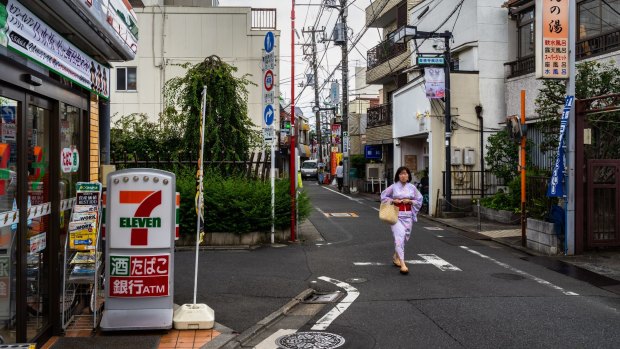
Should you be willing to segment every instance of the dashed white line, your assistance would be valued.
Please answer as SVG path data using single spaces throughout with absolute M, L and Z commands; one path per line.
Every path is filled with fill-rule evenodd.
M 459 246 L 463 249 L 482 258 L 486 259 L 493 262 L 498 265 L 503 267 L 530 279 L 540 284 L 550 287 L 559 291 L 566 295 L 571 296 L 576 296 L 580 294 L 574 292 L 568 291 L 543 279 L 539 278 L 528 273 L 513 267 L 505 263 L 496 260 L 488 256 L 482 254 L 465 246 Z
M 345 290 L 347 294 L 342 301 L 338 303 L 335 307 L 317 321 L 315 325 L 310 329 L 319 331 L 324 330 L 340 315 L 352 304 L 359 295 L 358 290 L 347 283 L 334 279 L 324 276 L 318 278 L 324 281 L 329 282 Z

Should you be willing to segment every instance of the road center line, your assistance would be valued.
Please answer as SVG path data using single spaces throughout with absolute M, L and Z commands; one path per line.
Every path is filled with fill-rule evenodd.
M 543 279 L 537 277 L 521 270 L 515 268 L 505 263 L 496 260 L 488 256 L 482 254 L 465 246 L 460 246 L 460 247 L 473 254 L 477 255 L 482 258 L 486 259 L 495 263 L 496 264 L 535 281 L 540 284 L 550 287 L 559 291 L 566 295 L 572 296 L 576 296 L 580 294 L 574 292 L 568 291 Z
M 319 331 L 324 330 L 340 315 L 352 304 L 359 295 L 358 290 L 347 283 L 334 279 L 324 276 L 318 278 L 324 281 L 329 282 L 345 290 L 347 294 L 341 302 L 340 302 L 326 314 L 316 322 L 316 324 L 310 329 Z

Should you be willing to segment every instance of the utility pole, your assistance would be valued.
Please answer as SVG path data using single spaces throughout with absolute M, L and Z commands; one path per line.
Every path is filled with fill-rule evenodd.
M 349 178 L 348 174 L 349 166 L 349 154 L 348 149 L 349 143 L 348 136 L 348 38 L 347 15 L 347 0 L 341 0 L 340 7 L 341 28 L 344 39 L 341 45 L 342 55 L 341 65 L 342 73 L 342 131 L 343 159 L 344 175 L 343 192 L 348 193 L 350 192 L 349 185 Z
M 315 119 L 317 139 L 317 148 L 319 164 L 323 162 L 322 152 L 321 131 L 320 109 L 319 102 L 318 77 L 317 55 L 316 42 L 316 33 L 322 33 L 325 29 L 319 30 L 315 30 L 314 27 L 311 27 L 307 30 L 303 30 L 302 33 L 310 33 L 312 36 L 312 62 L 314 78 L 313 80 L 315 99 L 315 104 L 313 110 L 315 113 Z
M 295 48 L 294 50 L 295 42 L 294 40 L 295 36 L 295 0 L 292 0 L 291 17 L 291 93 L 290 116 L 291 120 L 290 139 L 290 156 L 289 160 L 290 162 L 289 166 L 291 206 L 291 214 L 290 241 L 295 242 L 296 240 L 296 233 L 295 229 L 296 225 L 296 181 L 297 177 L 296 166 L 296 147 L 295 143 L 296 139 L 295 116 L 295 89 L 294 91 L 295 83 Z
M 445 181 L 446 191 L 445 196 L 446 202 L 444 206 L 444 212 L 448 212 L 452 211 L 452 206 L 451 193 L 452 189 L 451 182 L 451 137 L 452 133 L 451 122 L 451 99 L 450 95 L 451 91 L 450 80 L 451 63 L 450 42 L 452 35 L 450 31 L 445 31 L 442 35 L 445 41 L 445 64 L 444 62 L 445 76 L 445 142 L 446 172 L 446 177 Z

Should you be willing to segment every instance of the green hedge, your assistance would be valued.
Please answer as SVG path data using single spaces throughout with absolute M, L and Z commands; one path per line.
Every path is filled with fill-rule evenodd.
M 269 181 L 250 180 L 238 177 L 223 177 L 215 173 L 205 173 L 204 180 L 205 224 L 205 232 L 225 232 L 242 233 L 259 231 L 266 232 L 271 231 L 271 185 Z M 195 173 L 184 172 L 177 175 L 177 190 L 181 195 L 180 220 L 180 227 L 181 237 L 196 233 L 196 214 L 195 207 L 196 185 Z M 290 184 L 289 180 L 275 180 L 275 229 L 285 229 L 290 227 L 291 215 Z M 311 208 L 308 196 L 302 191 L 298 197 L 298 216 L 300 221 L 309 216 Z

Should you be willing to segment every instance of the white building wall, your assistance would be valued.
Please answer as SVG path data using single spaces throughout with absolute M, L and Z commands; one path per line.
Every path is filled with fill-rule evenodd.
M 141 46 L 135 60 L 114 65 L 115 67 L 130 66 L 137 67 L 138 84 L 136 92 L 116 91 L 116 72 L 112 72 L 111 113 L 112 117 L 137 113 L 146 113 L 151 120 L 156 120 L 163 109 L 163 99 L 162 90 L 166 80 L 186 73 L 179 65 L 188 62 L 195 65 L 211 55 L 217 55 L 224 61 L 238 68 L 237 77 L 252 74 L 247 78 L 257 84 L 248 86 L 248 113 L 253 122 L 260 127 L 262 123 L 262 60 L 265 30 L 251 30 L 251 9 L 247 7 L 166 7 L 151 6 L 135 9 L 142 30 L 140 40 Z M 276 84 L 274 88 L 276 99 L 279 94 L 279 68 L 274 71 Z M 279 31 L 275 30 L 276 39 L 275 54 L 279 58 Z M 276 102 L 276 115 L 279 116 L 278 106 Z M 279 127 L 279 119 L 273 122 Z

